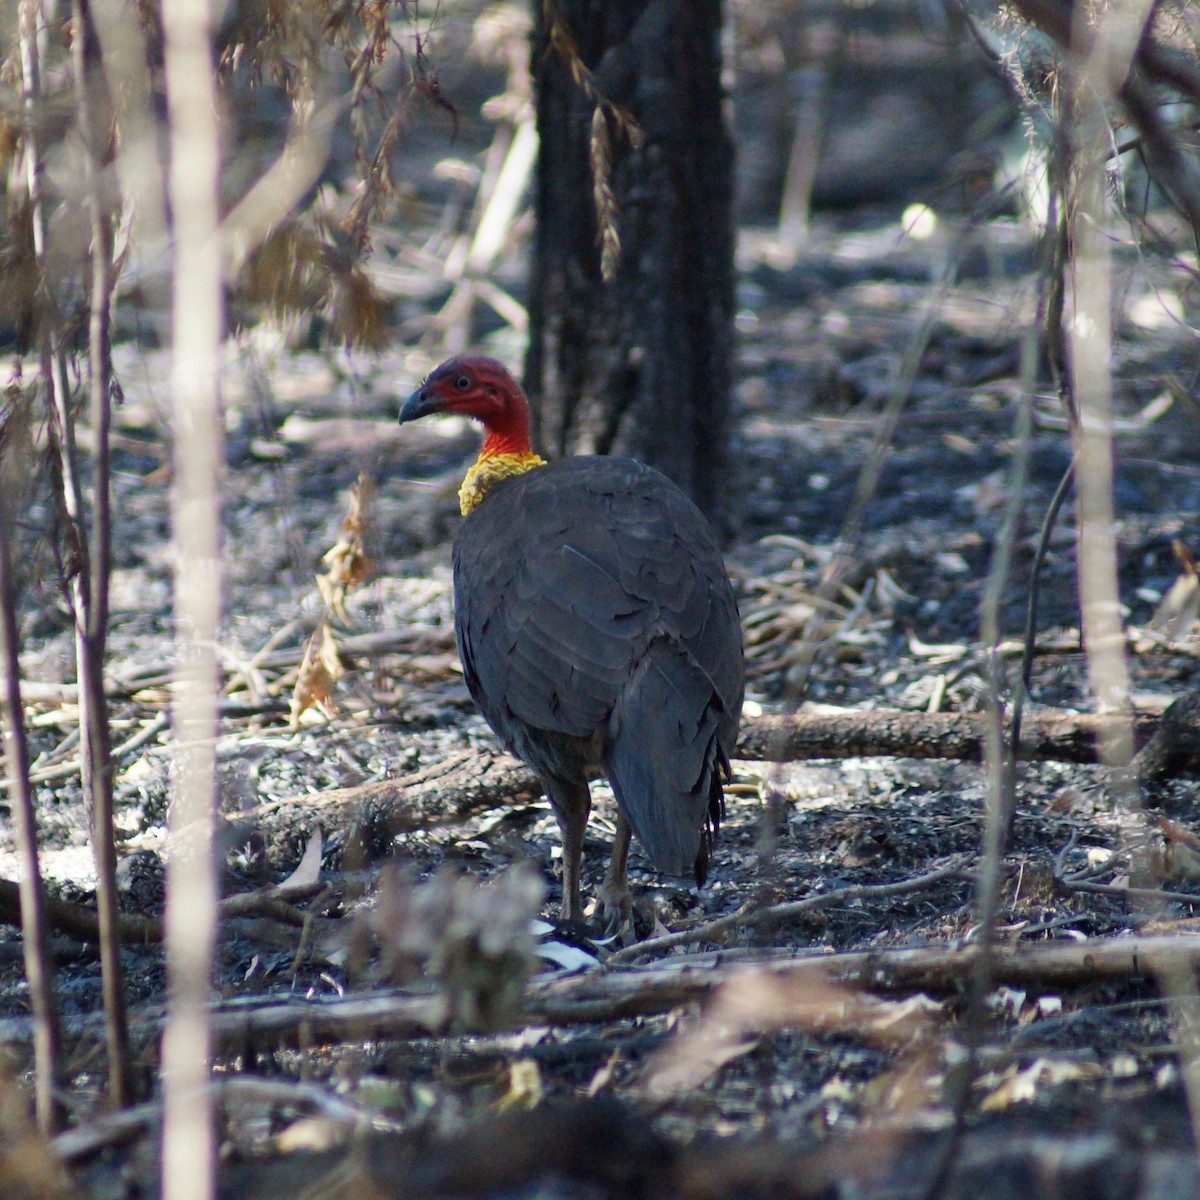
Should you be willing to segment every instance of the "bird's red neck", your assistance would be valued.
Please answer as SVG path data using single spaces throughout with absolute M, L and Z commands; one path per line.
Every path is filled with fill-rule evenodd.
M 503 455 L 529 455 L 533 453 L 530 438 L 530 425 L 528 409 L 521 413 L 503 413 L 503 420 L 489 421 L 485 428 L 485 436 L 478 456 L 480 460 Z

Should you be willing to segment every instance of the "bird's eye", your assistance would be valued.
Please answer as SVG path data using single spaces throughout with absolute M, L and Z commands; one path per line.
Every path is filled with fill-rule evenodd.
M 471 385 L 471 380 L 469 376 L 465 374 L 461 374 L 454 381 L 454 386 L 459 390 L 467 390 Z

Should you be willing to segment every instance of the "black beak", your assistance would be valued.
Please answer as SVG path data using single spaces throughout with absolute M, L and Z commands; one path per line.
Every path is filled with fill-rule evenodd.
M 439 398 L 431 394 L 430 389 L 423 386 L 414 391 L 404 403 L 399 414 L 399 424 L 407 423 L 437 412 L 442 411 Z

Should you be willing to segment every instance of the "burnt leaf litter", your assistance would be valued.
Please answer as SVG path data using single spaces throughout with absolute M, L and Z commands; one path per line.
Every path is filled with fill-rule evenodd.
M 652 939 L 741 912 L 779 911 L 633 962 L 620 942 L 557 927 L 559 834 L 546 800 L 528 791 L 457 820 L 408 821 L 381 848 L 358 809 L 387 801 L 375 785 L 445 778 L 461 791 L 499 749 L 466 695 L 453 644 L 449 565 L 458 484 L 477 437 L 460 421 L 396 430 L 395 406 L 430 364 L 416 355 L 348 356 L 297 351 L 259 331 L 228 369 L 222 722 L 219 747 L 222 895 L 233 898 L 287 880 L 268 904 L 229 904 L 216 959 L 223 1196 L 281 1197 L 328 1179 L 326 1194 L 551 1196 L 920 1196 L 944 1167 L 943 1196 L 1192 1196 L 1196 1185 L 1184 1066 L 1197 1004 L 1193 976 L 1173 990 L 1147 974 L 997 981 L 980 1028 L 961 1141 L 953 1143 L 953 1087 L 967 1037 L 966 979 L 929 969 L 926 987 L 753 972 L 800 959 L 924 949 L 949 961 L 977 935 L 971 892 L 988 781 L 979 763 L 889 758 L 738 764 L 706 887 L 656 876 L 633 849 L 638 934 Z M 913 240 L 892 213 L 819 220 L 808 253 L 784 263 L 765 234 L 741 237 L 736 478 L 738 533 L 727 549 L 747 635 L 749 713 L 791 712 L 801 706 L 979 712 L 989 690 L 979 611 L 1008 496 L 1019 400 L 1020 337 L 1033 309 L 1032 249 L 1019 224 L 1000 221 Z M 1100 765 L 1021 763 L 998 922 L 1001 946 L 1087 947 L 1089 940 L 1192 932 L 1200 897 L 1190 838 L 1200 837 L 1200 793 L 1187 771 L 1147 781 L 1132 808 Z M 1194 326 L 1196 287 L 1165 263 L 1116 250 L 1127 280 L 1114 357 L 1117 543 L 1136 706 L 1153 713 L 1197 687 L 1200 627 L 1183 619 L 1166 633 L 1153 618 L 1182 571 L 1174 541 L 1197 551 L 1200 510 L 1200 416 L 1186 383 L 1195 374 L 1192 329 L 1154 313 L 1153 296 L 1170 289 Z M 124 914 L 160 917 L 170 761 L 165 720 L 172 657 L 164 353 L 121 343 L 115 358 L 124 393 L 113 465 L 116 533 L 109 660 Z M 91 866 L 77 772 L 71 629 L 45 563 L 26 580 L 22 636 L 45 868 L 55 897 L 90 904 Z M 81 1196 L 136 1196 L 154 1191 L 156 1117 L 117 1137 L 94 1108 L 102 1077 L 99 964 L 93 945 L 58 929 L 54 942 L 74 1087 L 71 1165 Z M 1091 709 L 1079 634 L 1072 503 L 1049 538 L 1030 703 L 1054 708 Z M 1028 477 L 1000 614 L 1004 678 L 1017 679 L 1029 570 L 1044 512 L 1071 458 L 1064 418 L 1049 388 L 1034 401 Z M 161 946 L 131 941 L 124 950 L 140 1067 L 152 1079 L 164 986 Z M 0 1026 L 20 1070 L 29 1041 L 18 932 L 9 924 L 0 941 Z M 361 473 L 374 490 L 353 508 L 356 551 L 376 572 L 339 592 L 335 614 L 315 581 L 327 550 L 346 540 L 347 495 Z M 616 816 L 610 793 L 599 784 L 585 848 L 584 894 L 596 894 Z M 289 710 L 313 631 L 323 630 L 322 700 L 291 723 Z M 263 1012 L 328 1005 L 331 1034 L 272 1033 Z M 928 313 L 927 335 L 893 434 L 877 446 L 904 358 Z M 409 1016 L 363 1017 L 362 1036 L 336 1006 L 360 997 L 398 997 Z M 846 525 L 867 462 L 879 472 L 854 524 Z M 0 876 L 15 877 L 11 827 L 3 823 Z M 949 290 L 938 283 L 947 254 L 963 260 Z M 882 890 L 960 863 L 927 885 Z M 843 553 L 837 587 L 820 581 Z

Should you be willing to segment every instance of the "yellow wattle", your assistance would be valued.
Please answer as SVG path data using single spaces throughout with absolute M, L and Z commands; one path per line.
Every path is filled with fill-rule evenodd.
M 481 456 L 469 469 L 459 490 L 460 512 L 465 516 L 480 503 L 491 486 L 506 478 L 524 473 L 532 469 L 546 464 L 545 460 L 531 451 L 516 453 L 503 453 Z

